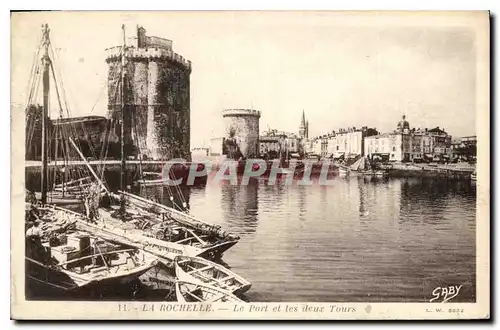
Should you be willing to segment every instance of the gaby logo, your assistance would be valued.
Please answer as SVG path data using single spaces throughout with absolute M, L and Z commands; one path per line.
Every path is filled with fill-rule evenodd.
M 326 160 L 322 162 L 320 166 L 316 162 L 310 161 L 291 161 L 286 168 L 281 166 L 279 160 L 268 162 L 262 159 L 250 159 L 242 162 L 236 161 L 226 161 L 216 166 L 209 161 L 190 163 L 183 159 L 177 159 L 165 163 L 163 167 L 162 176 L 162 183 L 166 185 L 173 186 L 182 184 L 191 185 L 195 183 L 196 178 L 209 177 L 214 181 L 228 183 L 232 185 L 248 185 L 251 179 L 262 178 L 267 178 L 267 185 L 275 185 L 279 178 L 286 185 L 311 185 L 315 183 L 322 185 L 332 185 L 335 180 L 329 179 L 327 175 L 335 170 L 334 164 L 330 161 Z M 312 181 L 311 176 L 313 169 L 320 174 L 317 180 Z M 300 180 L 296 179 L 300 176 Z
M 438 287 L 434 289 L 432 293 L 433 297 L 429 302 L 438 301 L 443 302 L 443 303 L 448 301 L 456 297 L 459 293 L 462 287 L 462 285 L 458 286 L 456 286 Z

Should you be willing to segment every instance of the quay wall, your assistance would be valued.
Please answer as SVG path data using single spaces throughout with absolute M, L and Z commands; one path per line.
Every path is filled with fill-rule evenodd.
M 48 172 L 49 182 L 63 183 L 62 175 L 66 176 L 66 181 L 71 180 L 68 178 L 79 178 L 85 176 L 92 176 L 86 165 L 82 164 L 68 164 L 65 168 L 65 174 L 60 171 L 60 167 L 56 168 L 53 164 L 48 166 Z M 127 185 L 133 185 L 134 181 L 139 180 L 141 172 L 151 172 L 162 173 L 165 162 L 143 162 L 142 164 L 136 163 L 127 163 L 126 179 Z M 25 166 L 25 187 L 31 190 L 40 191 L 41 167 L 36 165 Z M 120 180 L 120 170 L 121 166 L 119 162 L 114 162 L 105 166 L 103 178 L 110 186 L 118 189 Z M 183 165 L 177 164 L 172 165 L 173 176 L 172 179 L 177 179 L 182 178 L 183 180 L 187 179 L 189 166 L 196 163 L 187 163 Z M 101 174 L 101 164 L 95 163 L 90 165 L 96 173 Z M 206 175 L 195 179 L 195 184 L 206 182 Z
M 430 177 L 452 179 L 457 179 L 461 180 L 466 179 L 470 179 L 471 174 L 475 171 L 475 167 L 470 165 L 441 165 L 431 166 L 427 164 L 397 164 L 382 166 L 382 168 L 387 170 L 390 177 Z

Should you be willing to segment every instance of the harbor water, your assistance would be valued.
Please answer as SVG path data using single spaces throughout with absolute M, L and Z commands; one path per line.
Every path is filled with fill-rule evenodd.
M 242 298 L 249 301 L 262 302 L 428 302 L 440 288 L 453 286 L 462 288 L 452 302 L 475 302 L 476 186 L 469 180 L 441 180 L 433 178 L 365 178 L 361 177 L 341 178 L 336 177 L 331 185 L 288 185 L 279 180 L 272 186 L 264 179 L 251 179 L 248 185 L 233 185 L 228 181 L 216 182 L 210 177 L 204 185 L 171 187 L 157 186 L 132 188 L 135 193 L 170 206 L 182 206 L 184 202 L 191 214 L 207 222 L 219 225 L 241 237 L 240 241 L 225 253 L 220 263 L 253 283 L 252 287 Z M 156 287 L 153 277 L 168 279 L 173 273 L 163 269 L 154 269 L 127 287 L 121 286 L 71 295 L 74 300 L 175 300 L 175 293 L 167 286 Z M 28 299 L 67 299 L 67 295 L 58 298 L 51 292 L 30 293 Z
M 279 181 L 274 185 L 268 185 L 264 179 L 251 180 L 248 185 L 232 185 L 227 182 L 215 182 L 209 179 L 206 185 L 187 188 L 146 187 L 137 192 L 144 196 L 171 205 L 170 195 L 174 196 L 174 203 L 181 205 L 180 195 L 184 196 L 191 214 L 212 223 L 217 224 L 241 237 L 240 242 L 224 254 L 223 261 L 227 266 L 254 284 L 246 296 L 249 301 L 312 302 L 429 302 L 438 287 L 462 286 L 454 301 L 475 302 L 475 266 L 476 190 L 473 182 L 417 178 L 399 179 L 373 179 L 352 177 L 348 179 L 338 178 L 329 187 L 316 184 L 307 186 L 289 185 Z

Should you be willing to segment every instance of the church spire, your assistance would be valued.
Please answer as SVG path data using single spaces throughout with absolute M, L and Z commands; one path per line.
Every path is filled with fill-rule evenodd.
M 306 137 L 307 127 L 305 116 L 305 112 L 303 109 L 303 112 L 300 125 L 299 128 L 299 135 L 301 138 L 305 138 Z

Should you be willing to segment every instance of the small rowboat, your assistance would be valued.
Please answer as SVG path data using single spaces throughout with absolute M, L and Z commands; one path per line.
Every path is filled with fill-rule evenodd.
M 252 284 L 242 277 L 229 270 L 223 266 L 199 257 L 179 256 L 174 259 L 176 276 L 179 280 L 194 283 L 199 283 L 213 287 L 236 294 L 240 294 L 249 290 Z
M 376 177 L 387 177 L 388 175 L 389 174 L 385 171 L 377 170 L 378 171 L 374 171 L 373 174 Z
M 339 177 L 345 177 L 349 176 L 350 172 L 348 168 L 343 167 L 339 167 Z
M 234 295 L 226 291 L 221 290 L 216 288 L 204 285 L 197 283 L 192 283 L 181 281 L 176 281 L 175 285 L 177 301 L 180 302 L 236 302 L 241 303 L 245 302 Z

